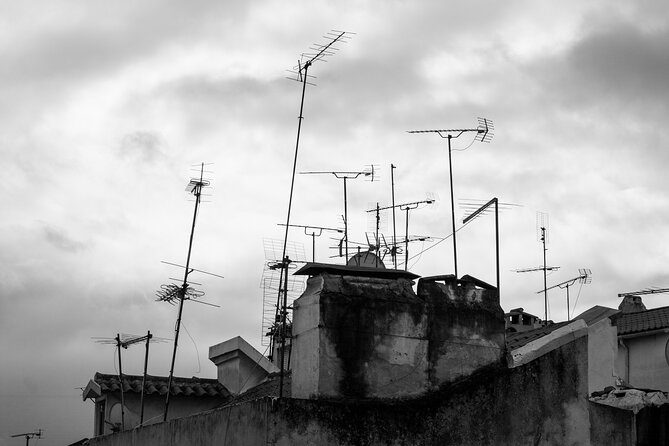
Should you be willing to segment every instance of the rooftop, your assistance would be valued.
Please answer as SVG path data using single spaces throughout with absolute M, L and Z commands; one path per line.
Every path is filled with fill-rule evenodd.
M 572 321 L 566 321 L 564 322 L 554 323 L 549 325 L 525 331 L 512 333 L 507 333 L 506 339 L 506 343 L 509 350 L 514 350 L 523 346 L 535 340 L 543 337 L 549 334 L 559 328 L 569 324 Z
M 214 379 L 192 377 L 192 378 L 173 377 L 171 389 L 171 395 L 223 397 L 228 397 L 230 394 L 224 386 Z M 118 375 L 104 374 L 97 372 L 89 384 L 84 392 L 84 399 L 99 396 L 105 393 L 114 392 L 120 389 Z M 145 395 L 158 394 L 164 396 L 167 392 L 168 377 L 147 375 L 145 391 Z M 139 375 L 127 375 L 123 375 L 123 392 L 141 393 L 143 376 Z
M 307 275 L 312 276 L 317 275 L 323 272 L 336 275 L 345 275 L 363 277 L 370 277 L 392 279 L 396 279 L 403 278 L 413 280 L 421 277 L 408 271 L 391 269 L 387 269 L 359 266 L 353 266 L 310 262 L 306 264 L 294 273 L 294 275 Z
M 669 306 L 632 313 L 620 313 L 618 317 L 614 319 L 618 329 L 618 335 L 624 335 L 640 333 L 661 329 L 669 328 Z
M 589 326 L 607 317 L 609 317 L 619 312 L 619 310 L 607 307 L 596 305 L 580 314 L 573 319 L 581 319 Z

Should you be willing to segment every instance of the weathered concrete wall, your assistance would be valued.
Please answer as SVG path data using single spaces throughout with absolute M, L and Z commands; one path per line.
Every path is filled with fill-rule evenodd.
M 417 298 L 411 287 L 411 281 L 404 279 L 388 279 L 322 274 L 309 278 L 306 292 L 294 302 L 294 311 L 292 396 L 298 398 L 335 397 L 400 397 L 424 393 L 426 384 L 427 318 L 424 302 Z
M 501 364 L 481 370 L 466 379 L 448 385 L 423 397 L 407 400 L 327 401 L 287 399 L 279 401 L 269 398 L 116 435 L 93 439 L 91 445 L 112 446 L 311 445 L 503 445 L 589 445 L 590 428 L 587 399 L 587 337 L 581 337 L 527 364 L 511 369 Z
M 634 412 L 607 405 L 590 402 L 589 407 L 591 426 L 591 446 L 629 446 L 634 445 L 633 441 L 634 435 Z
M 591 439 L 591 446 L 652 446 L 669 445 L 669 405 L 644 407 L 636 414 L 632 411 L 590 401 L 589 409 L 592 428 Z
M 499 361 L 505 353 L 505 324 L 504 313 L 500 305 L 496 288 L 479 288 L 473 281 L 458 280 L 453 277 L 444 276 L 439 278 L 424 278 L 419 280 L 417 289 L 419 297 L 428 303 L 429 372 L 430 385 L 436 386 L 471 373 L 480 367 Z

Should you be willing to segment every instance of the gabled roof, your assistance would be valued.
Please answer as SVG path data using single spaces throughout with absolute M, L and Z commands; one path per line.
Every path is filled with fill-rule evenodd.
M 530 330 L 514 333 L 507 333 L 506 338 L 506 342 L 508 350 L 513 350 L 523 346 L 533 341 L 549 334 L 559 328 L 569 324 L 572 321 L 565 321 Z
M 171 395 L 179 395 L 199 397 L 205 396 L 227 398 L 230 394 L 227 389 L 215 379 L 201 378 L 194 377 L 190 378 L 172 377 Z M 100 395 L 120 390 L 118 375 L 104 374 L 97 372 L 92 380 L 99 388 Z M 168 377 L 164 377 L 147 375 L 145 390 L 145 395 L 158 394 L 164 396 L 167 392 Z M 127 375 L 123 374 L 123 392 L 141 393 L 142 387 L 142 375 Z M 97 396 L 92 393 L 88 395 L 84 394 L 84 398 Z M 86 389 L 97 387 L 88 385 Z
M 632 313 L 621 313 L 614 319 L 618 330 L 618 335 L 624 335 L 640 333 L 661 329 L 669 328 L 669 306 Z

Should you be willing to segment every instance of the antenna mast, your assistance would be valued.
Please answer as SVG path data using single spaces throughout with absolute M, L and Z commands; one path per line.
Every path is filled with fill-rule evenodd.
M 11 438 L 21 437 L 25 437 L 26 441 L 26 445 L 29 445 L 29 441 L 31 438 L 35 438 L 39 439 L 42 438 L 43 430 L 38 428 L 35 432 L 31 432 L 18 434 L 11 435 Z
M 321 236 L 323 231 L 343 233 L 344 230 L 326 227 L 312 226 L 292 224 L 288 227 L 294 227 L 303 228 L 305 235 L 312 237 L 312 262 L 315 262 L 315 238 Z M 279 223 L 278 226 L 286 226 L 285 224 Z
M 346 263 L 348 260 L 348 229 L 347 206 L 347 180 L 352 179 L 356 179 L 362 175 L 365 177 L 370 176 L 373 183 L 375 176 L 373 164 L 371 168 L 361 171 L 314 171 L 300 172 L 300 174 L 332 174 L 338 179 L 343 180 L 344 210 L 344 230 L 345 252 Z
M 590 269 L 579 269 L 579 276 L 562 282 L 545 289 L 537 292 L 537 294 L 556 288 L 566 288 L 567 315 L 567 320 L 571 320 L 570 313 L 570 304 L 569 287 L 575 284 L 577 280 L 581 284 L 587 284 L 591 283 L 592 279 L 592 274 Z
M 456 232 L 455 225 L 454 202 L 452 162 L 451 151 L 452 153 L 451 140 L 460 136 L 465 133 L 472 132 L 476 132 L 475 141 L 486 142 L 490 142 L 493 136 L 493 132 L 494 128 L 491 120 L 478 117 L 478 128 L 427 130 L 411 130 L 407 133 L 437 133 L 440 137 L 448 140 L 448 149 L 449 169 L 452 225 L 452 233 L 454 257 L 454 268 L 456 279 L 458 276 L 457 253 Z
M 200 174 L 199 179 L 195 178 L 191 179 L 187 186 L 186 190 L 195 196 L 195 202 L 192 222 L 187 255 L 182 285 L 179 287 L 176 285 L 165 285 L 161 286 L 161 290 L 157 292 L 158 300 L 172 303 L 177 299 L 179 303 L 179 307 L 175 330 L 174 344 L 165 402 L 163 421 L 167 421 L 169 406 L 169 399 L 171 391 L 177 349 L 184 303 L 185 299 L 194 299 L 202 296 L 205 293 L 193 289 L 189 286 L 188 279 L 189 274 L 194 270 L 190 268 L 190 263 L 194 233 L 197 215 L 203 188 L 209 186 L 210 182 L 203 178 L 204 170 L 204 163 L 202 163 L 200 169 Z
M 499 299 L 500 293 L 500 279 L 499 256 L 499 235 L 498 212 L 498 199 L 495 197 L 475 211 L 463 220 L 463 225 L 475 218 L 482 213 L 488 208 L 492 205 L 494 205 L 495 219 L 495 234 L 496 246 L 495 244 L 496 252 L 496 283 Z
M 392 209 L 393 231 L 393 238 L 392 243 L 391 254 L 394 264 L 394 268 L 397 269 L 397 265 L 396 228 L 395 203 L 395 198 L 394 175 L 394 170 L 396 167 L 391 162 L 391 187 Z
M 116 337 L 112 338 L 94 338 L 96 343 L 105 344 L 111 344 L 115 345 L 118 351 L 119 371 L 118 373 L 121 396 L 121 431 L 125 430 L 124 426 L 125 406 L 124 401 L 123 378 L 121 356 L 121 347 L 126 349 L 130 346 L 142 342 L 146 342 L 143 378 L 142 381 L 142 388 L 140 400 L 141 409 L 140 420 L 140 425 L 143 425 L 144 405 L 144 397 L 148 363 L 149 345 L 150 342 L 159 342 L 167 340 L 162 338 L 155 338 L 149 330 L 145 336 L 127 335 L 121 335 L 117 333 Z
M 295 175 L 296 171 L 303 114 L 305 94 L 309 76 L 308 71 L 312 64 L 334 54 L 339 49 L 334 45 L 341 42 L 346 43 L 351 37 L 351 33 L 333 30 L 324 36 L 327 40 L 325 44 L 317 44 L 311 47 L 312 53 L 303 53 L 301 59 L 291 72 L 296 76 L 292 79 L 302 83 L 302 90 L 296 140 L 289 198 L 286 221 L 286 226 L 282 259 L 282 274 L 286 283 L 283 293 L 283 303 L 281 311 L 282 322 L 281 327 L 282 350 L 281 359 L 279 393 L 279 398 L 283 398 L 284 364 L 284 357 L 287 304 L 287 268 L 291 260 L 286 257 L 286 245 L 288 241 L 288 233 L 290 222 L 290 218 L 294 188 Z M 278 294 L 281 295 L 281 287 Z

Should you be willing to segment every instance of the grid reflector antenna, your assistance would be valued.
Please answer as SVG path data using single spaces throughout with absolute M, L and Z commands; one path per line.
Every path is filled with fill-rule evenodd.
M 281 260 L 283 249 L 283 240 L 265 238 L 263 241 L 265 260 L 260 286 L 263 291 L 263 312 L 261 334 L 261 345 L 266 346 L 271 345 L 274 340 L 281 321 L 281 303 L 277 297 L 284 292 L 283 288 L 287 283 L 287 296 L 288 308 L 292 307 L 292 303 L 303 291 L 305 287 L 305 278 L 301 276 L 290 276 L 283 279 L 283 264 Z M 286 253 L 293 261 L 286 267 L 293 270 L 297 265 L 292 264 L 306 262 L 304 244 L 288 241 L 286 245 Z

